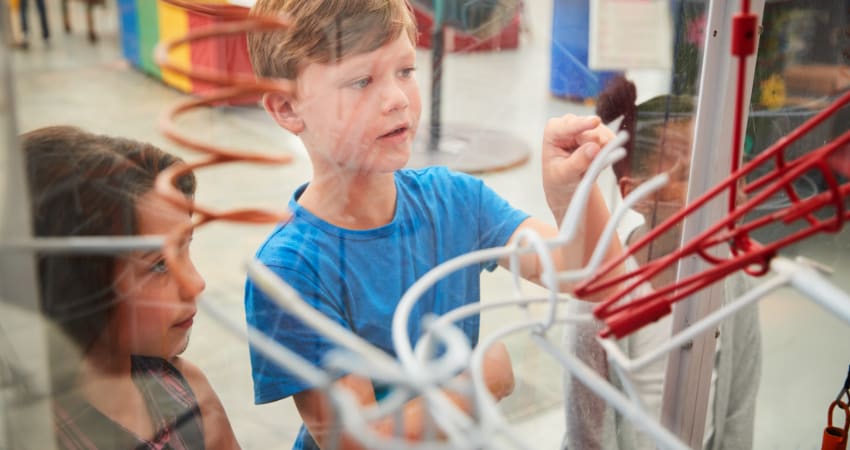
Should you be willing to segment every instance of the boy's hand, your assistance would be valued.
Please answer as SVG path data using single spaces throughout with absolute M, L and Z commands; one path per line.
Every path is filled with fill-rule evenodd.
M 543 184 L 548 205 L 559 221 L 570 202 L 572 194 L 581 178 L 587 170 L 591 162 L 601 149 L 614 135 L 608 128 L 601 124 L 600 118 L 596 116 L 576 116 L 572 114 L 567 114 L 561 117 L 550 119 L 547 124 L 544 133 L 542 153 L 542 166 Z

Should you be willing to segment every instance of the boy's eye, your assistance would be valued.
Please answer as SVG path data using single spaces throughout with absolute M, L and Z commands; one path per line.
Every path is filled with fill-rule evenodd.
M 399 73 L 402 78 L 408 78 L 412 76 L 415 71 L 415 67 L 411 67 L 400 70 Z
M 169 270 L 168 269 L 167 265 L 164 259 L 156 261 L 150 268 L 150 271 L 156 273 L 165 273 Z
M 351 84 L 352 87 L 359 89 L 363 89 L 367 87 L 370 83 L 371 82 L 371 78 L 370 77 L 366 77 L 353 81 Z

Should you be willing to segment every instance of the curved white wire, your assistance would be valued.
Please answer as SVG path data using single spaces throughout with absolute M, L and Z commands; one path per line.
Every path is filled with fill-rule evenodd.
M 541 284 L 549 290 L 549 307 L 547 317 L 544 326 L 548 328 L 554 320 L 557 310 L 559 288 L 557 271 L 548 244 L 536 230 L 528 228 L 519 231 L 513 245 L 508 246 L 515 254 L 523 242 L 527 240 L 529 245 L 533 248 L 536 253 L 542 268 L 540 278 Z M 515 277 L 518 267 L 512 267 Z
M 470 448 L 469 439 L 474 433 L 473 421 L 455 406 L 441 390 L 431 383 L 445 381 L 431 379 L 428 365 L 416 372 L 405 371 L 388 355 L 350 331 L 342 327 L 307 305 L 293 289 L 258 260 L 254 259 L 247 264 L 248 274 L 252 281 L 279 306 L 296 316 L 340 346 L 368 362 L 368 364 L 347 364 L 337 356 L 332 360 L 336 363 L 346 364 L 346 368 L 362 370 L 366 368 L 386 371 L 383 378 L 409 387 L 423 398 L 429 406 L 426 410 L 455 448 Z M 368 440 L 374 438 L 382 442 L 387 438 L 371 436 L 375 432 L 367 426 L 365 430 L 359 426 L 364 413 L 362 407 L 357 407 L 358 418 L 354 418 L 344 413 L 339 417 L 345 423 L 352 423 L 357 428 L 350 433 L 358 439 Z M 339 389 L 327 389 L 334 401 Z M 383 444 L 378 445 L 370 440 L 370 447 L 383 448 Z M 262 345 L 269 344 L 267 340 L 256 340 Z M 288 360 L 283 359 L 274 362 L 287 364 Z M 399 448 L 396 442 L 386 448 Z M 301 377 L 300 372 L 292 372 Z M 412 445 L 407 448 L 418 448 Z M 351 411 L 348 407 L 343 411 Z
M 639 202 L 664 186 L 669 182 L 669 177 L 665 172 L 651 178 L 637 187 L 625 197 L 622 203 L 613 213 L 603 231 L 587 265 L 579 269 L 560 273 L 557 278 L 563 282 L 573 282 L 586 279 L 597 271 L 607 251 L 616 235 L 617 227 L 627 212 Z
M 579 218 L 584 214 L 590 193 L 596 180 L 603 169 L 622 159 L 626 156 L 626 151 L 622 146 L 628 141 L 628 133 L 620 130 L 600 151 L 592 161 L 571 199 L 570 203 L 561 223 L 559 234 L 562 243 L 571 242 L 578 228 Z
M 392 338 L 397 357 L 406 371 L 421 371 L 421 365 L 415 357 L 407 332 L 410 314 L 415 304 L 423 294 L 441 279 L 457 270 L 472 264 L 508 257 L 517 253 L 530 251 L 529 248 L 507 246 L 474 251 L 451 259 L 430 270 L 407 290 L 399 302 L 392 323 Z M 583 213 L 595 180 L 604 168 L 625 156 L 625 151 L 621 146 L 628 138 L 628 134 L 622 131 L 603 147 L 591 163 L 585 175 L 580 181 L 567 209 L 558 237 L 549 241 L 548 246 L 555 247 L 566 244 L 575 236 L 576 224 Z

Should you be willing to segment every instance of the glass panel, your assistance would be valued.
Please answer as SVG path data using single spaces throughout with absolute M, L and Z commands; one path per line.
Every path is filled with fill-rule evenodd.
M 562 0 L 524 2 L 507 0 L 430 2 L 413 1 L 419 32 L 413 77 L 419 85 L 421 111 L 416 138 L 399 118 L 380 136 L 410 138 L 410 169 L 439 164 L 472 174 L 471 184 L 481 181 L 511 205 L 551 225 L 555 222 L 542 188 L 540 147 L 547 120 L 556 116 L 599 114 L 607 122 L 624 115 L 623 126 L 634 134 L 625 159 L 599 180 L 601 190 L 611 203 L 660 171 L 670 174 L 671 182 L 656 194 L 639 202 L 619 231 L 624 242 L 635 243 L 685 205 L 691 170 L 693 131 L 708 9 L 706 1 L 651 2 Z M 35 2 L 29 2 L 29 36 L 20 33 L 19 10 L 14 11 L 12 62 L 19 132 L 63 124 L 155 145 L 192 163 L 205 157 L 165 138 L 157 126 L 166 108 L 215 89 L 214 80 L 199 80 L 156 66 L 152 52 L 157 41 L 234 20 L 252 0 L 200 2 L 119 0 L 116 8 L 93 8 L 94 29 L 88 30 L 83 2 L 68 2 L 68 34 L 55 26 L 64 22 L 60 9 L 48 9 L 52 33 L 43 40 Z M 761 336 L 752 315 L 738 321 L 751 334 L 722 334 L 706 436 L 716 446 L 755 435 L 755 448 L 781 448 L 817 441 L 826 408 L 842 382 L 850 338 L 847 326 L 788 289 L 760 303 Z M 292 155 L 291 162 L 276 165 L 233 163 L 197 169 L 196 220 L 205 206 L 217 211 L 257 206 L 283 215 L 299 186 L 316 180 L 313 169 L 325 167 L 328 179 L 352 177 L 351 160 L 334 153 L 349 142 L 341 137 L 379 123 L 362 124 L 365 111 L 354 115 L 339 107 L 354 88 L 382 82 L 369 69 L 370 77 L 335 79 L 343 93 L 323 101 L 324 112 L 312 118 L 344 118 L 349 126 L 314 135 L 286 111 L 302 111 L 297 98 L 265 105 L 280 112 L 274 119 L 263 108 L 257 90 L 195 110 L 176 120 L 177 130 L 191 138 L 233 149 L 236 154 Z M 744 152 L 746 163 L 847 90 L 847 4 L 780 1 L 766 3 Z M 498 405 L 516 435 L 533 448 L 559 448 L 566 428 L 577 448 L 590 448 L 590 441 L 602 439 L 606 449 L 614 440 L 653 449 L 654 442 L 629 421 L 620 421 L 592 396 L 573 395 L 565 405 L 563 365 L 524 332 L 503 339 L 512 360 L 515 387 Z M 203 371 L 227 413 L 237 440 L 245 448 L 286 448 L 296 440 L 302 421 L 293 401 L 255 392 L 248 345 L 201 308 L 192 321 L 179 315 L 178 328 L 193 328 L 185 358 Z M 481 214 L 473 195 L 438 197 L 422 206 L 437 214 L 443 205 L 460 205 L 441 221 L 424 220 L 409 246 L 389 245 L 370 259 L 357 261 L 344 245 L 315 252 L 324 265 L 314 277 L 342 292 L 343 281 L 329 281 L 333 271 L 381 266 L 381 277 L 364 291 L 391 286 L 400 293 L 438 263 L 486 244 L 503 244 L 511 230 L 487 240 L 501 223 L 487 223 L 469 246 L 443 253 L 442 241 L 469 231 Z M 192 241 L 192 259 L 207 286 L 199 301 L 212 303 L 244 330 L 246 263 L 276 227 L 221 221 L 198 228 Z M 654 67 L 643 59 L 624 62 L 621 67 L 591 65 L 592 49 L 616 50 L 623 29 L 592 33 L 615 17 L 638 27 L 641 4 L 653 10 L 654 26 L 670 36 L 649 59 L 670 54 L 671 66 Z M 194 43 L 170 54 L 177 65 L 218 70 L 237 77 L 253 74 L 243 33 Z M 388 350 L 395 296 L 364 311 L 362 298 L 347 298 L 343 308 L 322 310 Z M 480 340 L 518 321 L 547 317 L 546 289 L 525 281 L 519 284 L 524 297 L 541 299 L 523 311 L 511 306 L 481 313 Z M 782 251 L 785 256 L 807 255 L 837 271 L 832 280 L 845 291 L 850 287 L 841 272 L 849 240 L 840 233 L 820 235 Z M 438 290 L 437 300 L 448 298 L 457 305 L 479 299 L 488 304 L 516 298 L 513 274 L 500 269 L 481 273 L 480 295 L 474 287 Z M 557 348 L 578 353 L 615 384 L 617 379 L 593 338 L 602 325 L 568 330 L 567 343 L 560 341 L 565 327 L 554 328 L 548 335 Z M 789 149 L 788 159 L 798 158 L 846 131 L 847 113 L 844 109 Z M 618 342 L 629 357 L 638 357 L 666 342 L 666 318 Z M 665 361 L 649 366 L 638 386 L 652 415 L 660 411 Z M 675 226 L 636 254 L 636 264 L 647 264 L 677 249 L 683 230 Z M 351 237 L 377 239 L 389 223 L 384 216 L 348 231 L 343 216 L 313 222 Z M 828 181 L 813 171 L 794 184 L 803 198 L 826 191 Z M 752 234 L 758 240 L 771 243 L 803 225 L 771 226 Z M 788 206 L 788 195 L 778 195 L 758 207 L 752 219 Z M 389 172 L 395 169 L 391 153 L 357 162 Z M 318 203 L 361 198 L 353 188 L 320 197 Z M 676 279 L 673 266 L 653 277 L 650 285 L 660 289 Z M 416 264 L 415 278 L 404 280 L 386 275 L 403 264 Z M 121 257 L 123 262 L 151 262 L 145 283 L 162 274 L 161 263 Z M 148 416 L 126 427 L 154 437 Z M 373 314 L 387 305 L 383 320 L 355 322 L 352 316 Z M 21 206 L 5 202 L 0 212 L 6 218 L 21 214 Z M 159 294 L 144 292 L 145 301 L 178 298 L 174 290 Z M 273 322 L 264 331 L 286 333 L 293 322 Z M 444 13 L 444 34 L 433 33 L 434 13 Z M 725 292 L 729 300 L 747 290 L 732 283 Z M 302 342 L 290 348 L 306 356 L 311 346 Z M 372 210 L 354 207 L 345 213 L 355 218 Z M 386 263 L 394 252 L 406 252 L 398 264 Z M 570 301 L 569 308 L 589 313 L 589 306 Z M 747 427 L 757 391 L 755 426 Z M 3 408 L 4 423 L 11 423 L 11 409 Z M 16 171 L 4 163 L 3 180 Z M 592 22 L 593 5 L 603 8 Z M 414 312 L 420 319 L 431 307 Z M 316 251 L 306 245 L 297 254 Z M 0 382 L 7 371 L 0 363 Z
M 638 148 L 646 148 L 646 157 L 630 156 L 635 165 L 634 180 L 650 175 L 650 167 L 671 153 L 686 162 L 690 129 L 676 118 L 692 110 L 693 99 L 679 103 L 681 96 L 693 96 L 700 55 L 695 45 L 689 59 L 675 63 L 673 74 L 687 73 L 690 85 L 670 91 L 671 69 L 594 70 L 588 66 L 589 3 L 580 1 L 527 2 L 505 1 L 447 2 L 440 84 L 436 84 L 430 68 L 436 54 L 429 24 L 435 11 L 430 2 L 415 2 L 420 31 L 415 76 L 421 89 L 422 117 L 411 165 L 446 164 L 471 172 L 505 200 L 547 223 L 554 223 L 541 188 L 540 144 L 547 119 L 566 114 L 595 114 L 606 82 L 625 72 L 636 84 L 637 96 L 627 108 L 637 107 Z M 55 26 L 64 22 L 59 9 L 47 9 L 52 28 L 48 41 L 41 38 L 35 2 L 29 2 L 29 36 L 17 34 L 13 60 L 19 131 L 27 132 L 51 125 L 68 124 L 94 132 L 149 142 L 190 162 L 203 156 L 168 141 L 157 128 L 160 116 L 173 104 L 214 88 L 210 81 L 194 80 L 155 65 L 152 51 L 157 41 L 228 20 L 231 8 L 204 4 L 200 10 L 176 2 L 119 0 L 116 8 L 93 9 L 94 29 L 87 29 L 86 7 L 69 1 L 68 34 Z M 299 138 L 281 128 L 259 105 L 257 94 L 233 102 L 191 112 L 177 121 L 178 130 L 191 137 L 244 152 L 265 152 L 272 155 L 293 154 L 292 162 L 281 166 L 233 164 L 197 169 L 197 203 L 221 210 L 252 205 L 282 211 L 297 188 L 310 179 L 313 167 Z M 248 346 L 202 311 L 194 319 L 191 343 L 183 356 L 202 370 L 223 404 L 238 440 L 244 448 L 288 447 L 295 439 L 302 421 L 291 399 L 255 406 Z M 551 449 L 560 445 L 565 425 L 561 365 L 526 336 L 518 335 L 504 340 L 513 360 L 516 387 L 499 407 L 520 436 L 535 438 L 533 445 Z M 192 258 L 207 284 L 202 299 L 213 303 L 244 327 L 245 262 L 272 231 L 272 227 L 219 222 L 199 228 L 192 242 Z M 177 64 L 225 71 L 233 76 L 251 74 L 244 39 L 239 35 L 195 43 L 170 55 Z M 513 280 L 508 270 L 482 274 L 481 297 L 486 302 L 512 299 Z M 482 338 L 519 318 L 516 308 L 504 308 L 481 315 Z M 638 208 L 651 226 L 675 208 L 681 187 L 673 187 L 670 203 L 644 203 Z M 672 18 L 697 15 L 704 8 L 699 2 L 669 8 Z M 431 138 L 435 116 L 439 119 L 440 155 L 447 159 L 436 161 Z M 526 296 L 543 298 L 546 290 L 529 283 L 521 284 Z M 542 317 L 548 309 L 541 302 L 530 308 L 532 318 Z M 684 18 L 674 20 L 678 43 L 686 31 Z M 609 176 L 604 187 L 608 196 L 617 196 L 616 182 Z M 471 207 L 454 214 L 462 220 L 477 213 Z M 390 323 L 379 323 L 376 332 L 387 334 Z M 559 346 L 559 329 L 552 336 Z M 553 432 L 537 433 L 544 426 Z

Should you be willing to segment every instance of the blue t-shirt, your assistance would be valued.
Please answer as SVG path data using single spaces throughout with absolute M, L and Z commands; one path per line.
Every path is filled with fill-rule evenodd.
M 298 292 L 306 302 L 336 322 L 392 355 L 391 323 L 398 301 L 409 287 L 432 268 L 452 258 L 472 251 L 505 245 L 518 226 L 529 215 L 512 207 L 477 178 L 438 167 L 417 170 L 402 170 L 395 173 L 397 196 L 395 214 L 391 224 L 367 230 L 348 230 L 326 223 L 296 203 L 306 185 L 296 191 L 289 205 L 293 215 L 291 220 L 278 226 L 257 252 L 257 257 Z M 245 309 L 248 323 L 316 365 L 321 367 L 324 355 L 335 346 L 297 319 L 279 308 L 248 279 L 245 294 Z M 408 332 L 412 343 L 417 340 L 422 330 L 421 318 L 428 313 L 439 315 L 480 299 L 480 274 L 483 269 L 494 270 L 496 262 L 457 271 L 440 281 L 419 300 L 411 313 Z M 250 348 L 255 403 L 260 404 L 278 400 L 312 387 Z M 477 343 L 479 323 L 477 315 L 459 323 L 473 346 Z M 302 448 L 302 438 L 305 434 L 303 427 L 294 448 Z

